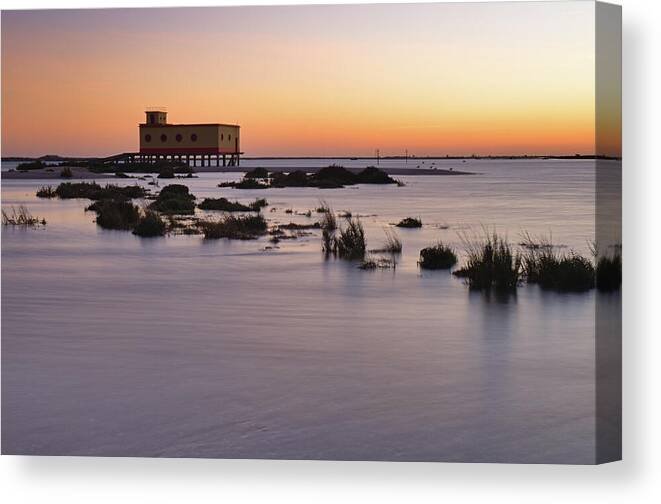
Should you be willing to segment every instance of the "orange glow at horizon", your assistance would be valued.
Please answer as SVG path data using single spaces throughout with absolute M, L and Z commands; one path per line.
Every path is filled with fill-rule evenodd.
M 241 147 L 247 156 L 371 156 L 378 147 L 383 155 L 433 155 L 508 154 L 592 154 L 595 150 L 594 7 L 592 3 L 571 3 L 367 5 L 323 6 L 2 12 L 2 155 L 108 155 L 138 149 L 138 123 L 144 121 L 144 106 L 167 105 L 169 123 L 227 122 L 241 125 Z M 619 138 L 613 138 L 611 154 L 620 154 Z

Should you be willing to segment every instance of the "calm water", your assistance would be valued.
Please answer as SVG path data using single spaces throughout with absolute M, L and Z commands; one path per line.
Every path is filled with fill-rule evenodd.
M 407 176 L 406 187 L 359 186 L 334 190 L 299 188 L 246 191 L 216 188 L 218 181 L 236 179 L 241 175 L 207 173 L 186 182 L 197 197 L 226 196 L 247 202 L 258 196 L 270 200 L 264 216 L 275 222 L 313 222 L 315 217 L 285 214 L 286 209 L 304 212 L 325 199 L 336 211 L 349 210 L 364 217 L 369 248 L 379 247 L 389 224 L 407 216 L 420 216 L 425 225 L 422 230 L 399 230 L 404 246 L 396 271 L 361 272 L 355 264 L 322 258 L 319 234 L 280 242 L 279 249 L 265 250 L 268 240 L 206 242 L 196 235 L 141 240 L 128 233 L 97 228 L 84 200 L 38 200 L 34 194 L 41 181 L 2 181 L 2 208 L 25 203 L 33 214 L 47 218 L 48 226 L 38 230 L 2 229 L 2 449 L 4 453 L 205 457 L 551 462 L 591 463 L 594 459 L 594 311 L 598 294 L 554 294 L 523 286 L 515 296 L 500 300 L 469 292 L 463 283 L 446 272 L 421 272 L 416 265 L 419 249 L 440 239 L 461 247 L 457 234 L 493 225 L 516 243 L 522 230 L 553 236 L 553 241 L 585 253 L 595 234 L 593 161 L 438 161 L 435 165 L 479 172 L 476 176 Z M 619 294 L 603 298 L 617 308 Z

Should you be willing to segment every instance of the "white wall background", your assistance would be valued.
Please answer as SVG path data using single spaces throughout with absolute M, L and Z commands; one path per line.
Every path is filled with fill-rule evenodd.
M 624 243 L 625 249 L 624 282 L 624 462 L 597 467 L 398 463 L 126 459 L 94 458 L 0 457 L 0 501 L 11 503 L 47 503 L 187 502 L 208 501 L 243 502 L 406 502 L 435 501 L 495 504 L 501 502 L 568 503 L 581 502 L 620 503 L 661 502 L 661 442 L 661 408 L 659 404 L 661 377 L 661 333 L 657 314 L 661 311 L 659 266 L 661 201 L 661 162 L 656 151 L 661 147 L 659 96 L 661 87 L 661 3 L 654 0 L 622 0 L 624 23 Z M 278 1 L 183 0 L 76 0 L 0 0 L 1 8 L 108 7 L 128 6 L 314 3 L 298 0 Z

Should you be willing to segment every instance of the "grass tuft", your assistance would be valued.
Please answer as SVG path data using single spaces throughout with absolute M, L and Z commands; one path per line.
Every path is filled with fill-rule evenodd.
M 596 286 L 599 291 L 606 292 L 614 291 L 621 288 L 622 278 L 622 260 L 621 253 L 618 251 L 611 256 L 603 256 L 598 260 L 596 270 Z
M 346 220 L 346 226 L 339 229 L 339 236 L 336 235 L 333 246 L 334 251 L 340 258 L 347 259 L 362 259 L 366 251 L 366 240 L 363 226 L 359 219 L 350 218 Z
M 203 210 L 211 210 L 233 212 L 252 211 L 251 207 L 240 203 L 237 201 L 232 202 L 222 196 L 221 198 L 206 198 L 197 206 Z
M 264 198 L 256 198 L 253 202 L 249 204 L 250 209 L 254 211 L 259 211 L 267 206 L 268 206 L 268 201 Z
M 124 230 L 130 230 L 135 226 L 139 219 L 140 215 L 138 207 L 129 201 L 123 200 L 101 200 L 95 202 L 86 209 L 97 213 L 96 224 L 105 229 Z
M 20 205 L 17 210 L 13 205 L 9 213 L 2 209 L 2 224 L 5 226 L 9 226 L 34 227 L 40 225 L 46 225 L 46 220 L 42 218 L 41 219 L 32 215 L 26 206 Z
M 520 280 L 522 269 L 522 259 L 519 253 L 513 252 L 512 247 L 506 239 L 498 236 L 495 232 L 491 233 L 486 232 L 483 239 L 470 239 L 464 235 L 460 236 L 465 245 L 467 256 L 467 261 L 465 266 L 458 270 L 453 272 L 454 275 L 465 279 L 470 289 L 487 291 L 493 289 L 497 291 L 508 291 L 515 290 Z
M 421 228 L 422 224 L 421 219 L 417 218 L 408 217 L 403 219 L 398 223 L 396 225 L 397 227 L 406 228 Z
M 195 196 L 190 194 L 187 186 L 180 184 L 172 184 L 164 187 L 160 192 L 156 200 L 149 205 L 149 208 L 167 214 L 193 214 L 195 209 Z
M 558 253 L 550 238 L 541 238 L 535 241 L 531 239 L 528 235 L 524 235 L 525 239 L 521 246 L 526 250 L 523 257 L 523 270 L 527 283 L 537 284 L 544 289 L 562 292 L 585 292 L 595 287 L 595 269 L 590 259 L 575 253 Z
M 380 249 L 371 250 L 371 252 L 376 253 L 383 253 L 398 254 L 402 252 L 402 244 L 401 240 L 395 231 L 388 229 L 384 229 L 386 236 L 386 240 Z
M 76 183 L 68 182 L 62 182 L 55 190 L 56 195 L 62 199 L 67 199 L 80 198 L 93 200 L 116 199 L 126 199 L 143 198 L 147 193 L 145 189 L 137 185 L 121 187 L 109 184 L 104 187 L 94 182 L 80 182 Z
M 147 209 L 139 219 L 133 230 L 133 234 L 142 237 L 152 237 L 163 236 L 166 231 L 166 224 L 160 216 L 159 214 L 151 210 Z
M 229 215 L 217 221 L 203 221 L 198 224 L 204 235 L 205 239 L 218 239 L 222 238 L 246 240 L 247 239 L 254 239 L 261 235 L 265 234 L 267 230 L 267 224 L 262 214 L 257 215 L 237 216 Z
M 388 269 L 396 269 L 396 263 L 393 258 L 377 257 L 371 257 L 371 256 L 364 259 L 359 266 L 359 268 L 365 270 Z
M 438 270 L 439 269 L 451 269 L 457 262 L 457 257 L 455 251 L 450 247 L 440 242 L 438 244 L 425 248 L 420 251 L 420 259 L 418 263 L 422 269 Z
M 36 196 L 40 198 L 53 198 L 57 196 L 56 190 L 52 187 L 50 186 L 43 186 L 36 192 Z
M 262 167 L 258 167 L 245 173 L 244 176 L 245 179 L 265 179 L 269 178 L 269 174 L 268 170 Z

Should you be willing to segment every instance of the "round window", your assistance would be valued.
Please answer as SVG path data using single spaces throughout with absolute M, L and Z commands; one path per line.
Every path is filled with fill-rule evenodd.
M 151 140 L 152 138 L 150 134 L 146 134 L 144 138 L 145 142 L 151 142 Z
M 167 135 L 163 134 L 160 137 L 160 138 L 162 142 L 166 142 L 167 140 Z
M 193 133 L 192 135 L 191 133 L 191 141 L 196 142 L 197 140 L 197 134 Z
M 177 134 L 176 136 L 176 140 L 177 142 L 181 142 L 183 137 L 182 136 L 181 134 Z

